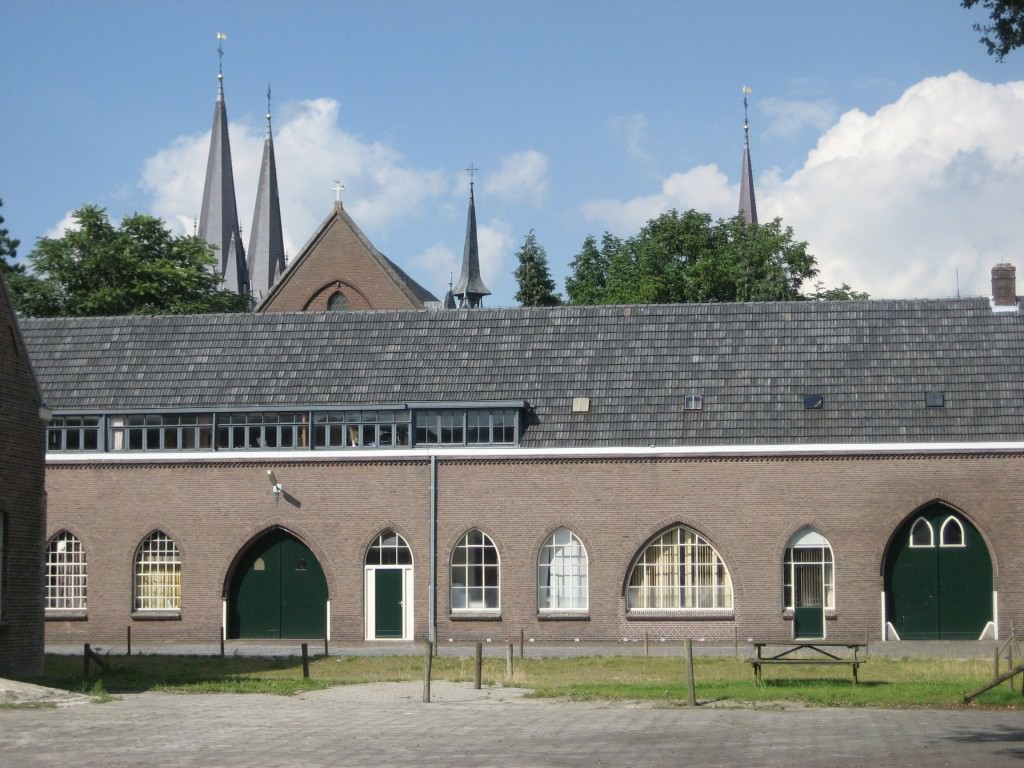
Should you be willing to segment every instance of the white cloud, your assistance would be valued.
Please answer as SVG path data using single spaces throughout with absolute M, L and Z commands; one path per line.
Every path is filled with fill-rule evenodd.
M 701 211 L 719 212 L 714 215 L 732 215 L 726 212 L 730 206 L 734 209 L 738 206 L 738 186 L 731 186 L 726 175 L 714 164 L 695 167 L 686 172 L 674 173 L 663 181 L 661 190 L 658 194 L 634 198 L 625 202 L 607 199 L 586 202 L 581 207 L 582 216 L 607 231 L 626 236 L 633 234 L 649 220 L 672 208 L 682 211 L 693 209 Z
M 428 202 L 448 192 L 444 172 L 409 167 L 399 152 L 382 143 L 367 143 L 343 131 L 338 124 L 339 105 L 335 100 L 323 98 L 287 105 L 274 125 L 274 138 L 286 249 L 292 257 L 330 212 L 335 198 L 335 179 L 344 184 L 343 204 L 362 228 L 382 228 L 399 219 L 418 215 Z M 209 132 L 198 135 L 179 137 L 144 163 L 141 185 L 152 197 L 152 211 L 173 226 L 177 232 L 191 232 L 200 207 L 209 145 Z M 229 127 L 238 212 L 245 241 L 253 210 L 266 129 L 232 121 Z
M 998 263 L 1020 261 L 1024 250 L 1024 230 L 1020 225 L 1020 202 L 1024 197 L 1024 146 L 1020 142 L 1020 127 L 1024 122 L 1024 81 L 995 85 L 979 82 L 960 72 L 927 79 L 908 88 L 900 99 L 870 115 L 854 109 L 846 113 L 822 135 L 801 169 L 786 179 L 773 167 L 756 181 L 759 216 L 763 222 L 780 216 L 818 259 L 822 279 L 829 287 L 845 282 L 876 297 L 936 296 L 963 295 L 989 295 L 991 267 Z M 682 210 L 693 208 L 722 218 L 736 213 L 739 182 L 731 183 L 714 164 L 671 174 L 657 194 L 624 200 L 594 200 L 580 206 L 585 218 L 617 234 L 634 234 L 646 221 L 672 207 Z
M 776 137 L 786 139 L 794 138 L 805 130 L 823 131 L 834 123 L 837 110 L 835 103 L 825 99 L 813 101 L 767 98 L 757 103 L 759 113 L 765 117 L 766 121 L 762 134 L 766 138 Z
M 548 157 L 538 150 L 525 150 L 503 158 L 497 171 L 485 176 L 483 187 L 485 192 L 508 202 L 524 202 L 540 208 L 547 195 L 549 184 L 547 175 L 548 169 Z
M 50 239 L 61 239 L 67 231 L 76 231 L 80 228 L 74 217 L 74 211 L 68 211 L 58 223 L 53 226 L 50 230 L 42 236 Z
M 822 279 L 828 286 L 846 282 L 877 297 L 954 295 L 958 284 L 962 295 L 988 295 L 990 268 L 998 262 L 1019 260 L 1024 250 L 1024 233 L 1019 224 L 1020 200 L 1024 191 L 1024 150 L 1019 143 L 1020 126 L 1024 121 L 1024 82 L 993 85 L 979 82 L 962 73 L 927 79 L 909 88 L 900 99 L 871 115 L 855 110 L 847 112 L 819 141 L 800 171 L 763 189 L 758 201 L 762 218 L 781 216 L 818 258 Z

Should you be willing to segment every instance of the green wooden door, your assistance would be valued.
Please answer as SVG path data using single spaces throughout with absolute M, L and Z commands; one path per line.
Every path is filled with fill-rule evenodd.
M 403 617 L 404 613 L 403 594 L 403 571 L 399 569 L 379 569 L 374 570 L 374 592 L 375 596 L 374 633 L 376 638 L 403 638 Z
M 822 563 L 796 563 L 794 567 L 795 604 L 794 609 L 794 638 L 823 638 L 825 630 L 824 576 Z
M 228 636 L 232 638 L 323 638 L 326 627 L 326 584 L 322 569 L 310 550 L 290 534 L 278 530 L 267 534 L 252 545 L 239 562 L 234 574 L 229 592 Z
M 971 523 L 944 505 L 937 504 L 924 509 L 900 528 L 894 541 L 885 570 L 887 617 L 903 640 L 950 639 L 978 639 L 993 615 L 992 604 L 993 581 L 991 560 L 982 536 Z

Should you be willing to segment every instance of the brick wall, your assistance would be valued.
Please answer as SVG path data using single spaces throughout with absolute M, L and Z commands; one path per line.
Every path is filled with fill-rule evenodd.
M 418 308 L 418 304 L 411 300 L 371 253 L 366 242 L 339 210 L 316 234 L 298 263 L 285 272 L 283 281 L 270 301 L 263 307 L 263 311 L 301 311 L 324 310 L 331 295 L 337 291 L 344 294 L 350 310 L 381 309 L 403 309 Z
M 40 674 L 43 668 L 43 565 L 41 557 L 45 524 L 44 489 L 44 429 L 39 417 L 39 402 L 26 351 L 22 344 L 5 286 L 0 276 L 0 511 L 2 517 L 4 548 L 0 577 L 0 677 L 24 678 Z
M 986 539 L 994 569 L 1002 634 L 1024 623 L 1024 566 L 1019 556 L 1024 540 L 1019 520 L 1024 498 L 1019 482 L 1022 456 L 946 456 L 927 457 L 558 459 L 438 459 L 438 642 L 517 639 L 604 641 L 691 637 L 712 640 L 789 635 L 792 627 L 782 612 L 782 559 L 787 540 L 803 526 L 814 526 L 831 542 L 836 562 L 836 612 L 827 620 L 829 635 L 880 638 L 883 561 L 891 535 L 916 509 L 938 498 L 968 517 Z M 138 641 L 174 639 L 217 642 L 223 597 L 233 560 L 262 532 L 276 525 L 291 531 L 310 547 L 324 568 L 331 605 L 331 634 L 336 642 L 360 642 L 364 636 L 363 564 L 367 548 L 382 530 L 392 527 L 409 542 L 415 561 L 415 619 L 417 640 L 427 637 L 430 486 L 428 459 L 260 462 L 256 456 L 252 462 L 179 464 L 50 463 L 47 480 L 50 502 L 49 536 L 65 528 L 83 540 L 89 567 L 89 611 L 85 621 L 48 621 L 48 640 L 119 641 L 130 624 Z M 624 590 L 632 561 L 655 535 L 679 523 L 694 529 L 712 543 L 729 567 L 735 591 L 734 610 L 720 619 L 639 619 L 626 616 Z M 448 608 L 448 559 L 455 542 L 472 526 L 492 537 L 501 557 L 501 620 L 454 620 Z M 589 556 L 589 612 L 584 620 L 538 618 L 535 568 L 543 540 L 562 525 L 579 535 Z M 132 559 L 139 542 L 157 528 L 173 537 L 181 550 L 183 602 L 179 621 L 143 621 L 131 615 Z M 265 477 L 272 468 L 286 493 L 275 497 Z

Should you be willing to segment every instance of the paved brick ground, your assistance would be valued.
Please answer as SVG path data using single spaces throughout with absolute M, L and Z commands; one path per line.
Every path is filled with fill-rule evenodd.
M 669 708 L 615 704 L 577 704 L 527 699 L 516 689 L 488 688 L 476 692 L 470 684 L 434 683 L 432 703 L 423 704 L 421 684 L 404 683 L 341 687 L 296 696 L 132 694 L 104 704 L 88 703 L 54 709 L 0 709 L 0 766 L 13 768 L 90 767 L 310 768 L 314 766 L 543 766 L 550 768 L 577 766 L 805 766 L 809 768 L 868 766 L 985 766 L 989 768 L 1024 765 L 1024 718 L 1020 711 L 835 709 L 794 707 L 785 709 Z

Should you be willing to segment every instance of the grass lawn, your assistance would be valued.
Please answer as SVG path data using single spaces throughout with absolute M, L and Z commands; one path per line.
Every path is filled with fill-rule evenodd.
M 144 655 L 107 657 L 108 671 L 93 666 L 88 679 L 84 679 L 82 657 L 47 655 L 45 676 L 32 682 L 103 697 L 123 692 L 155 690 L 189 693 L 220 692 L 290 694 L 337 685 L 395 681 L 422 681 L 423 658 L 414 656 L 338 656 L 310 658 L 310 679 L 303 679 L 300 657 L 281 658 Z M 814 706 L 960 707 L 964 695 L 993 678 L 992 662 L 977 660 L 872 658 L 860 668 L 860 685 L 854 686 L 847 667 L 765 667 L 763 688 L 754 687 L 752 669 L 742 659 L 698 656 L 695 660 L 695 687 L 699 703 L 734 702 L 739 705 L 777 701 L 800 702 Z M 513 677 L 506 680 L 504 659 L 485 658 L 482 675 L 484 685 L 508 685 L 530 689 L 534 696 L 586 700 L 643 700 L 670 705 L 686 704 L 685 662 L 679 657 L 608 656 L 516 659 Z M 433 659 L 433 680 L 473 683 L 473 657 L 437 657 Z M 974 706 L 1024 708 L 1024 697 L 1005 683 L 976 699 Z

